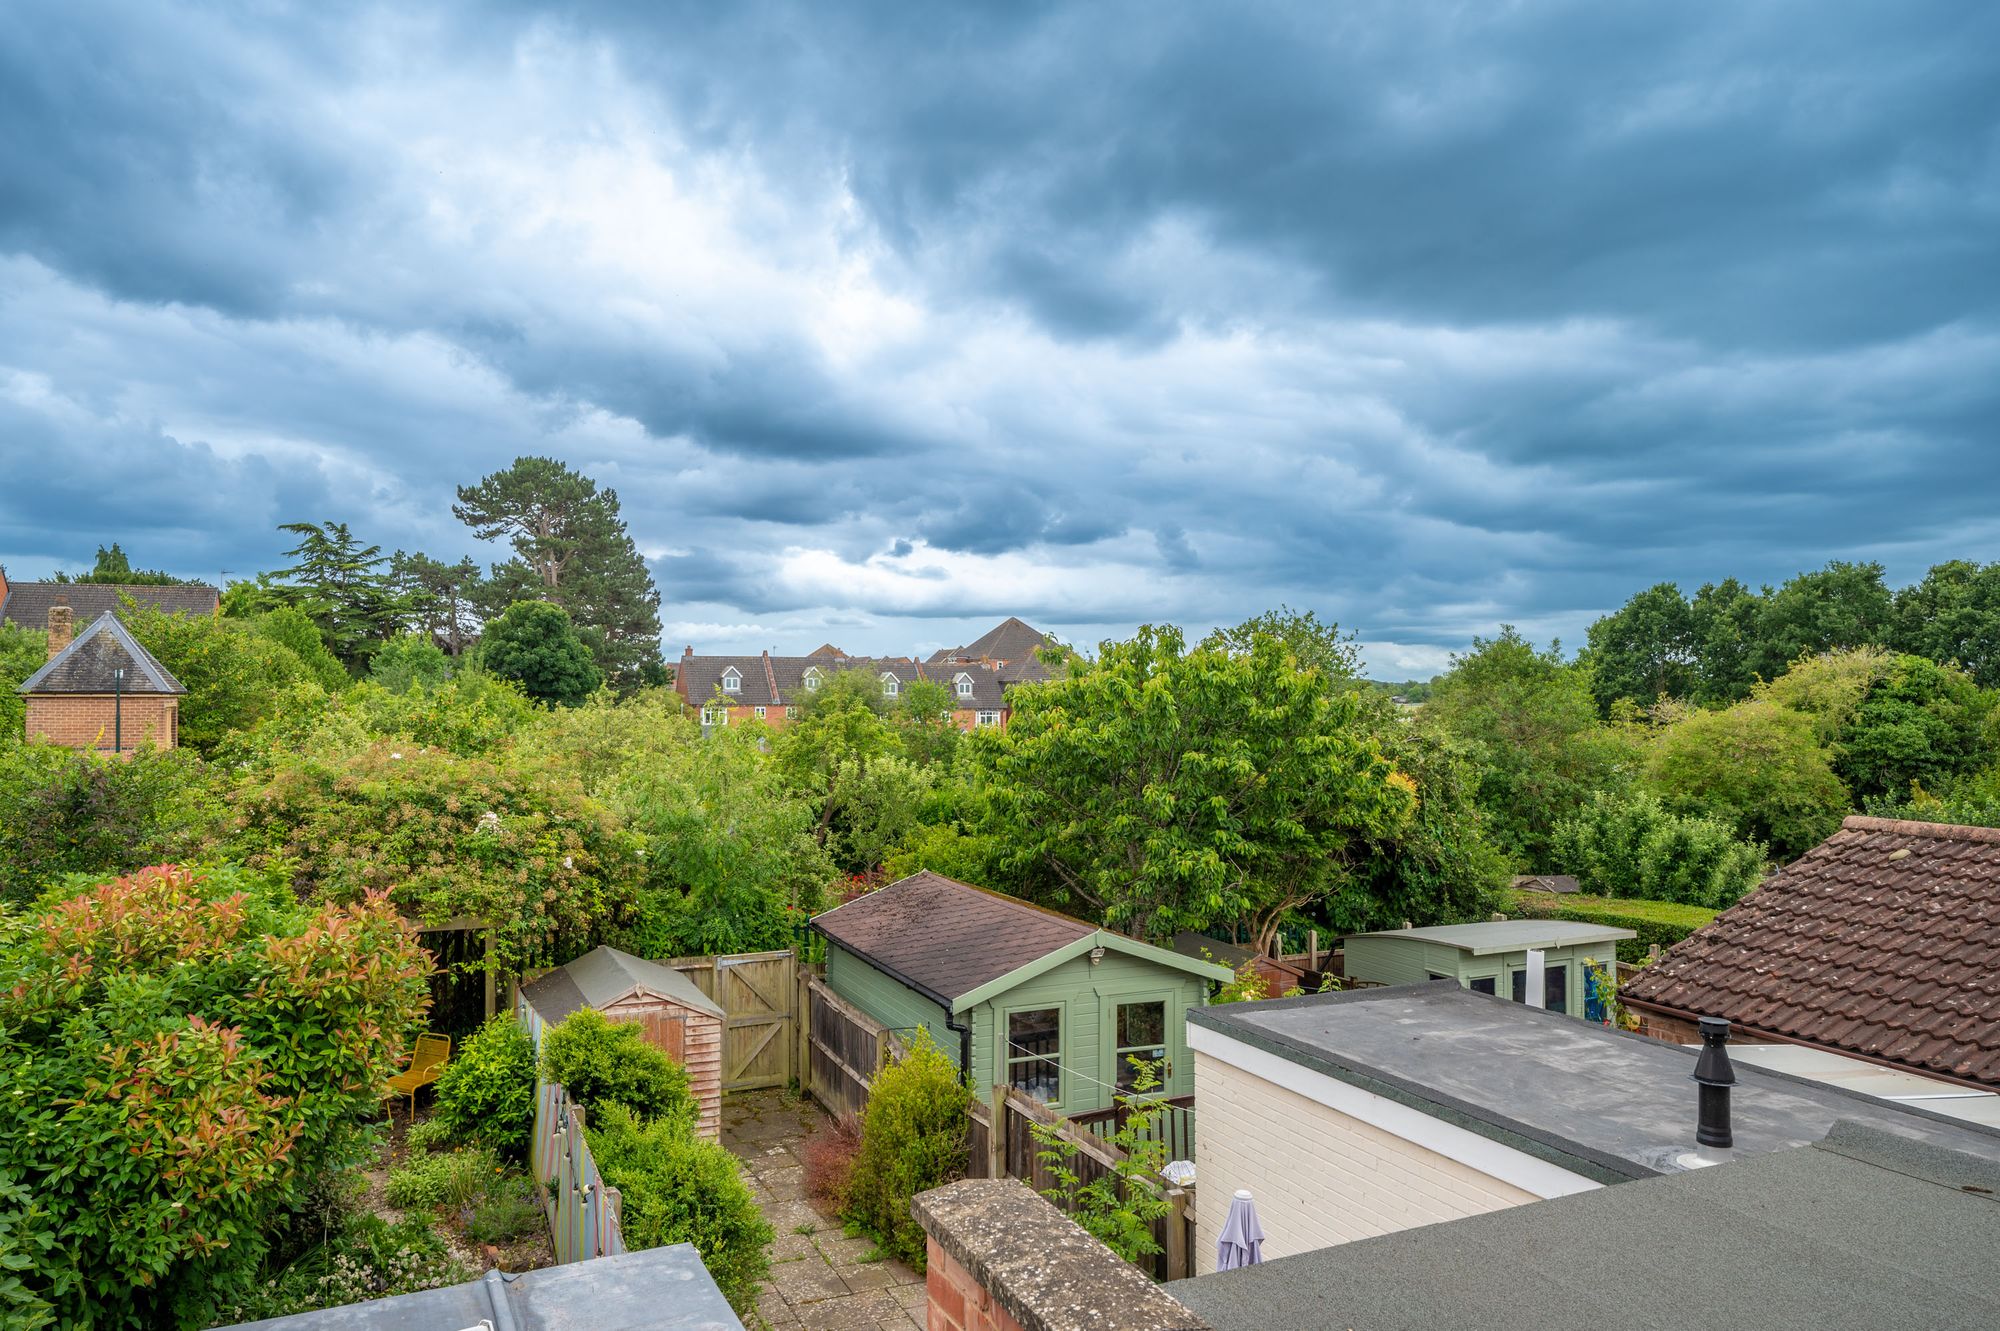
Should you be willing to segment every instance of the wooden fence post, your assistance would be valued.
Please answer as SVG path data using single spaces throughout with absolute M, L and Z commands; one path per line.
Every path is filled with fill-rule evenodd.
M 1177 1187 L 1167 1190 L 1166 1196 L 1169 1203 L 1164 1252 L 1165 1279 L 1170 1280 L 1192 1277 L 1195 1273 L 1191 1267 L 1188 1234 L 1188 1194 L 1184 1189 Z
M 1005 1085 L 996 1085 L 991 1088 L 988 1099 L 989 1123 L 987 1138 L 987 1177 L 997 1179 L 1007 1178 L 1007 1154 Z

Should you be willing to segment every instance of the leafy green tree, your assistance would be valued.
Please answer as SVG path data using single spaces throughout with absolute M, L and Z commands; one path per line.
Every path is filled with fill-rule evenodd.
M 1759 883 L 1764 865 L 1763 847 L 1736 838 L 1732 826 L 1716 818 L 1673 814 L 1652 794 L 1633 792 L 1622 795 L 1600 794 L 1558 829 L 1556 851 L 1560 862 L 1576 876 L 1585 891 L 1607 897 L 1633 897 L 1719 908 L 1731 905 Z
M 592 797 L 606 797 L 617 780 L 682 757 L 701 740 L 698 724 L 689 716 L 679 696 L 669 689 L 650 688 L 623 698 L 602 689 L 576 708 L 539 709 L 513 737 L 514 752 L 525 762 L 543 762 L 579 782 Z
M 958 751 L 963 734 L 958 728 L 953 712 L 955 700 L 950 689 L 939 681 L 919 679 L 902 684 L 896 706 L 889 713 L 889 720 L 900 737 L 904 756 L 919 766 L 949 765 Z
M 544 1032 L 539 1071 L 545 1081 L 560 1083 L 591 1118 L 612 1104 L 620 1105 L 646 1120 L 673 1119 L 692 1126 L 700 1112 L 685 1068 L 647 1039 L 637 1023 L 611 1021 L 595 1008 L 580 1008 Z
M 1259 634 L 1242 653 L 1207 647 L 1186 651 L 1178 629 L 1147 626 L 1132 641 L 1105 645 L 1096 661 L 1076 661 L 1057 681 L 1015 687 L 1010 727 L 976 745 L 990 796 L 985 826 L 1006 865 L 1031 888 L 1061 904 L 1080 903 L 1112 925 L 1158 940 L 1182 930 L 1246 922 L 1259 947 L 1269 943 L 1286 914 L 1319 904 L 1348 881 L 1368 839 L 1392 833 L 1412 812 L 1414 782 L 1394 770 L 1366 729 L 1356 693 L 1330 691 L 1320 672 L 1300 669 L 1286 644 Z
M 118 613 L 128 630 L 187 690 L 180 702 L 180 741 L 206 755 L 234 732 L 246 731 L 275 716 L 294 686 L 307 682 L 312 672 L 292 649 L 258 631 L 253 623 L 229 617 L 164 613 L 156 607 L 126 599 Z
M 2000 562 L 1983 565 L 1966 561 L 1951 561 L 1932 567 L 1920 582 L 1895 592 L 1890 642 L 1896 649 L 1944 664 L 1957 663 L 1983 688 L 2000 687 Z
M 49 744 L 0 744 L 0 901 L 22 903 L 73 874 L 111 875 L 147 865 L 196 856 L 223 827 L 227 814 L 209 773 L 195 755 L 184 750 L 139 749 L 120 761 Z
M 397 550 L 391 558 L 391 576 L 405 604 L 408 623 L 429 640 L 442 642 L 453 658 L 462 655 L 471 632 L 477 625 L 476 608 L 483 596 L 483 579 L 477 565 L 468 555 L 455 564 L 446 564 L 420 552 L 412 554 Z
M 329 650 L 317 627 L 307 615 L 295 606 L 280 606 L 250 621 L 253 631 L 291 650 L 299 659 L 310 679 L 330 693 L 339 692 L 351 683 L 352 679 L 343 665 Z
M 1962 670 L 1913 655 L 1891 657 L 1886 673 L 1864 695 L 1839 741 L 1835 770 L 1861 798 L 1907 793 L 1914 784 L 1943 788 L 1956 778 L 1985 766 L 1995 757 L 1991 725 L 1996 699 Z
M 1249 652 L 1258 637 L 1270 638 L 1282 644 L 1292 655 L 1300 669 L 1317 671 L 1330 687 L 1337 687 L 1357 678 L 1360 666 L 1359 652 L 1353 633 L 1343 633 L 1337 624 L 1320 622 L 1313 610 L 1298 611 L 1282 604 L 1278 610 L 1261 613 L 1231 628 L 1217 628 L 1201 644 L 1240 655 Z
M 8 1070 L 10 1093 L 0 1097 L 0 1175 L 33 1193 L 27 1262 L 9 1271 L 65 1327 L 191 1328 L 212 1326 L 227 1303 L 248 1293 L 280 1219 L 303 1204 L 316 1179 L 359 1162 L 385 1078 L 397 1068 L 424 1004 L 424 956 L 398 914 L 379 896 L 345 907 L 303 908 L 286 893 L 235 871 L 160 866 L 73 894 L 0 937 L 0 1061 Z
M 72 576 L 58 572 L 50 579 L 58 583 L 168 586 L 189 584 L 192 580 L 176 577 L 160 570 L 136 570 L 131 567 L 129 558 L 115 540 L 110 547 L 98 546 L 95 565 L 87 574 Z
M 1697 666 L 1692 699 L 1706 706 L 1723 705 L 1747 697 L 1756 681 L 1756 649 L 1764 599 L 1733 577 L 1716 584 L 1704 584 L 1690 601 L 1690 633 Z
M 274 592 L 300 608 L 311 618 L 331 651 L 352 670 L 363 666 L 376 643 L 396 633 L 407 608 L 394 585 L 379 545 L 363 545 L 344 522 L 282 524 L 279 529 L 299 537 L 299 545 L 284 553 L 296 563 L 271 575 L 286 582 L 265 584 Z
M 725 727 L 699 743 L 677 746 L 638 766 L 615 782 L 607 798 L 646 836 L 645 888 L 637 920 L 620 937 L 620 943 L 645 956 L 668 956 L 775 949 L 792 946 L 837 873 L 825 847 L 813 836 L 817 816 L 812 802 L 790 789 L 760 749 L 758 727 Z
M 533 598 L 548 601 L 568 609 L 606 676 L 622 690 L 665 678 L 659 643 L 659 594 L 621 516 L 617 494 L 553 459 L 525 457 L 471 486 L 460 487 L 453 513 L 482 540 L 506 539 L 514 550 L 514 560 L 495 565 L 483 595 L 491 608 Z
M 384 643 L 371 656 L 369 680 L 394 693 L 406 693 L 415 688 L 431 688 L 442 684 L 453 675 L 451 659 L 428 635 L 402 634 Z
M 1495 640 L 1474 639 L 1473 651 L 1453 658 L 1451 670 L 1436 680 L 1422 719 L 1465 742 L 1482 771 L 1479 800 L 1489 819 L 1495 841 L 1524 870 L 1555 868 L 1549 861 L 1555 826 L 1582 806 L 1594 791 L 1623 786 L 1631 756 L 1615 734 L 1600 724 L 1589 670 L 1563 662 L 1558 643 L 1540 651 L 1508 625 Z
M 1731 826 L 1738 837 L 1768 845 L 1775 856 L 1788 861 L 1835 832 L 1852 803 L 1849 793 L 1833 770 L 1828 752 L 1815 734 L 1813 719 L 1762 697 L 1717 712 L 1695 711 L 1665 728 L 1654 740 L 1646 767 L 1646 784 L 1675 813 L 1713 816 Z
M 867 669 L 839 671 L 825 678 L 819 688 L 808 694 L 795 719 L 772 741 L 773 759 L 792 788 L 813 801 L 817 811 L 813 836 L 823 846 L 834 840 L 848 807 L 851 787 L 867 780 L 870 765 L 899 751 L 898 733 L 887 717 L 888 706 L 879 679 Z
M 27 628 L 8 623 L 0 623 L 0 747 L 23 738 L 25 731 L 25 702 L 16 689 L 31 675 L 45 664 L 47 659 L 47 643 L 45 630 Z
M 520 601 L 487 625 L 480 645 L 479 662 L 495 676 L 516 681 L 531 699 L 564 706 L 578 706 L 604 682 L 604 677 L 562 607 L 542 601 Z
M 1592 687 L 1601 712 L 1608 715 L 1614 702 L 1624 698 L 1647 706 L 1661 698 L 1684 699 L 1695 691 L 1700 665 L 1691 607 L 1674 583 L 1663 582 L 1633 596 L 1621 609 L 1589 625 L 1587 657 L 1592 677 Z
M 536 1053 L 533 1042 L 510 1011 L 490 1017 L 453 1055 L 437 1082 L 434 1111 L 429 1121 L 448 1141 L 482 1144 L 516 1161 L 526 1156 L 535 1112 Z
M 1821 570 L 1799 574 L 1765 596 L 1758 619 L 1756 648 L 1752 657 L 1753 668 L 1766 680 L 1775 678 L 1801 657 L 1846 648 L 1883 644 L 1891 625 L 1892 601 L 1880 564 L 1833 561 Z

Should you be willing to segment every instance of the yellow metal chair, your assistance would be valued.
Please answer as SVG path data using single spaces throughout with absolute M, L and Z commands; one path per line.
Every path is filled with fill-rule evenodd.
M 416 1092 L 423 1086 L 435 1083 L 448 1062 L 450 1054 L 450 1036 L 428 1033 L 417 1038 L 408 1069 L 388 1080 L 386 1092 L 388 1096 L 408 1095 L 410 1103 L 410 1121 L 414 1122 Z

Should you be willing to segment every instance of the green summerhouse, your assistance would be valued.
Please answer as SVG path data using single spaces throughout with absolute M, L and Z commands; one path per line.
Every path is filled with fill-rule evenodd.
M 1474 991 L 1525 1002 L 1529 991 L 1530 951 L 1542 954 L 1545 1009 L 1597 1020 L 1602 1017 L 1586 969 L 1593 964 L 1615 974 L 1617 942 L 1637 937 L 1633 930 L 1572 921 L 1498 920 L 1486 922 L 1365 933 L 1348 937 L 1343 943 L 1345 979 L 1396 986 L 1449 978 Z
M 1028 903 L 923 871 L 815 917 L 811 926 L 827 940 L 826 984 L 836 995 L 907 1038 L 921 1026 L 982 1094 L 993 1085 L 1011 1085 L 1070 1116 L 1113 1107 L 1114 1095 L 1133 1088 L 1132 1056 L 1164 1067 L 1159 1093 L 1174 1097 L 1193 1095 L 1193 1065 L 1186 1046 L 1185 1012 L 1205 1004 L 1209 984 L 1231 979 L 1228 968 L 1146 944 Z

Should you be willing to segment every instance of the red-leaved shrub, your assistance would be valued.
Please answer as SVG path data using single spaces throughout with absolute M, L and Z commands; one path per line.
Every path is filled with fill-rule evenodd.
M 859 1128 L 852 1118 L 842 1118 L 822 1125 L 804 1142 L 803 1155 L 806 1190 L 809 1198 L 822 1213 L 830 1218 L 837 1217 L 846 1206 L 851 1175 L 861 1144 Z

